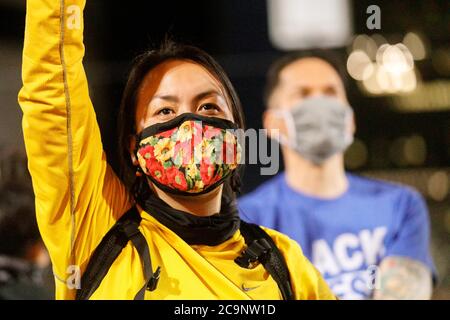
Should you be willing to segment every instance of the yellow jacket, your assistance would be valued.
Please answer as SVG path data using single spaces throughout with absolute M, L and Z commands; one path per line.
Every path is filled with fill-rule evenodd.
M 84 270 L 94 249 L 119 217 L 132 205 L 132 199 L 121 182 L 107 163 L 95 114 L 89 95 L 87 82 L 82 62 L 84 54 L 83 35 L 83 12 L 85 0 L 28 0 L 22 70 L 23 86 L 19 94 L 19 102 L 23 112 L 23 131 L 36 200 L 36 211 L 40 230 L 51 257 L 55 275 L 57 299 L 73 299 L 78 277 L 77 270 Z M 151 254 L 153 269 L 161 265 L 161 277 L 157 289 L 152 292 L 146 291 L 145 299 L 281 299 L 276 283 L 261 265 L 251 270 L 239 267 L 234 260 L 244 248 L 244 239 L 238 231 L 226 242 L 217 246 L 190 246 L 174 233 L 145 212 L 141 210 L 142 222 L 140 228 L 148 243 Z M 334 299 L 332 293 L 316 270 L 303 255 L 299 246 L 289 238 L 275 231 L 267 230 L 285 257 L 291 275 L 294 294 L 297 299 Z M 143 285 L 144 281 L 141 261 L 135 248 L 129 243 L 114 263 L 92 299 L 132 299 Z M 242 291 L 242 285 L 258 288 L 250 291 Z

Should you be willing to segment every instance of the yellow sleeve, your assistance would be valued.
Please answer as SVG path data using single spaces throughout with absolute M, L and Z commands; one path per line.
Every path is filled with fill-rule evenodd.
M 80 267 L 82 271 L 90 255 L 103 236 L 117 219 L 130 205 L 130 198 L 124 187 L 107 163 L 95 114 L 89 95 L 87 82 L 82 62 L 84 54 L 83 35 L 83 12 L 85 0 L 27 0 L 27 8 L 22 71 L 23 86 L 19 94 L 19 103 L 23 112 L 22 124 L 29 168 L 32 178 L 36 201 L 36 212 L 40 230 L 51 257 L 56 278 L 62 282 L 72 275 L 69 266 Z M 67 287 L 60 284 L 61 290 L 57 289 L 57 297 L 64 298 L 73 296 L 73 290 L 66 291 Z
M 289 270 L 293 292 L 296 300 L 336 300 L 335 296 L 331 291 L 320 273 L 303 254 L 301 248 L 298 243 L 291 239 L 287 236 L 276 231 L 263 227 L 263 228 L 272 238 L 283 255 L 286 261 Z

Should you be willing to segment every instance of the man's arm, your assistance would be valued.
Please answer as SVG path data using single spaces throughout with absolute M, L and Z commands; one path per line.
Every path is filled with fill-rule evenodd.
M 432 292 L 432 276 L 428 267 L 419 261 L 404 257 L 396 256 L 390 256 L 384 259 L 383 259 L 379 267 L 379 272 L 377 281 L 378 285 L 378 288 L 374 290 L 374 299 L 379 300 L 427 300 L 431 298 Z

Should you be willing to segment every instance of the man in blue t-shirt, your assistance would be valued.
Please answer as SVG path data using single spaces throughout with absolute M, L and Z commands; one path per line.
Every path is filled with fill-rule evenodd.
M 239 199 L 240 216 L 245 220 L 275 229 L 286 234 L 298 242 L 306 255 L 324 276 L 334 293 L 342 299 L 427 299 L 431 297 L 434 268 L 429 251 L 429 224 L 427 208 L 421 195 L 408 187 L 356 176 L 345 171 L 343 157 L 344 151 L 352 143 L 355 126 L 352 110 L 348 103 L 339 65 L 329 53 L 321 51 L 287 54 L 269 69 L 265 96 L 267 108 L 263 120 L 264 126 L 272 137 L 280 141 L 284 158 L 285 172 L 274 177 L 249 194 Z M 280 130 L 275 135 L 274 129 Z

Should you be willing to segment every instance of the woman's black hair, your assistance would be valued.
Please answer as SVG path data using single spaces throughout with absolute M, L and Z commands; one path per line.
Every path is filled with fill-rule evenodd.
M 240 129 L 244 129 L 244 116 L 240 100 L 231 82 L 222 67 L 206 52 L 194 46 L 177 43 L 169 39 L 165 39 L 158 49 L 148 51 L 140 55 L 134 60 L 122 97 L 118 120 L 119 140 L 119 151 L 120 177 L 131 194 L 136 198 L 138 193 L 147 182 L 145 178 L 136 176 L 136 172 L 137 168 L 133 164 L 130 157 L 130 141 L 137 133 L 135 123 L 138 93 L 144 79 L 149 72 L 162 63 L 171 60 L 184 60 L 193 62 L 203 67 L 207 70 L 221 83 L 227 96 L 235 123 Z M 236 170 L 226 181 L 224 185 L 223 195 L 230 199 L 235 199 L 235 192 L 239 192 L 240 184 L 240 170 Z
M 270 66 L 266 76 L 266 82 L 263 99 L 267 107 L 268 106 L 268 102 L 273 92 L 278 85 L 280 74 L 285 67 L 299 60 L 307 58 L 317 58 L 326 62 L 337 72 L 343 83 L 344 87 L 347 87 L 348 80 L 347 75 L 342 58 L 337 52 L 324 49 L 312 49 L 310 50 L 294 51 L 284 55 L 280 58 L 274 61 L 271 66 Z

